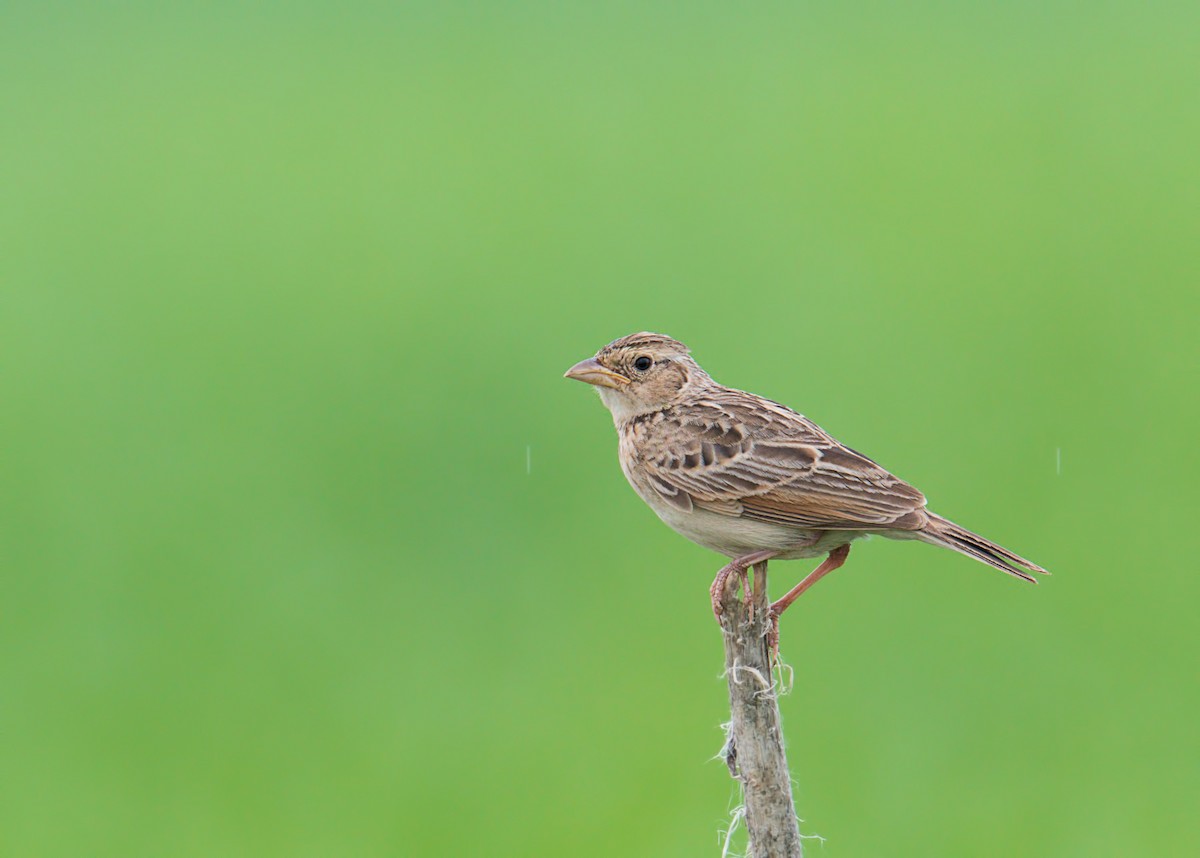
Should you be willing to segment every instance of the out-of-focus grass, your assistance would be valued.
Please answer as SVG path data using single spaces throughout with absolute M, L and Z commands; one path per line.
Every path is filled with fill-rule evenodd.
M 11 3 L 0 31 L 0 276 L 3 491 L 0 495 L 0 852 L 6 855 L 714 855 L 733 792 L 715 754 L 725 705 L 706 586 L 721 560 L 666 531 L 623 484 L 607 414 L 561 370 L 616 335 L 651 328 L 685 339 L 717 379 L 788 402 L 925 490 L 934 508 L 1048 566 L 1057 574 L 1036 590 L 929 547 L 872 541 L 789 615 L 782 631 L 797 690 L 783 702 L 800 812 L 828 855 L 1174 855 L 1195 852 L 1196 597 L 1188 514 L 1195 510 L 1200 97 L 1194 6 L 1015 4 L 991 8 L 591 7 L 519 3 L 385 7 L 369 4 L 102 9 Z M 806 572 L 799 563 L 773 566 L 776 588 Z

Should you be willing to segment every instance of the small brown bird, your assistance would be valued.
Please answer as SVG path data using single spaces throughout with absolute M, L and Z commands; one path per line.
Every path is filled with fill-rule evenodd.
M 719 597 L 730 575 L 745 576 L 749 567 L 770 560 L 829 556 L 808 576 L 772 606 L 772 622 L 807 589 L 846 560 L 851 541 L 875 533 L 894 539 L 914 539 L 955 550 L 1029 582 L 1046 570 L 1008 550 L 927 510 L 923 494 L 863 455 L 843 445 L 803 415 L 773 401 L 716 383 L 690 356 L 687 346 L 665 335 L 643 332 L 620 338 L 568 370 L 564 376 L 592 384 L 611 413 L 618 432 L 620 464 L 631 486 L 667 525 L 694 542 L 733 559 L 715 578 L 711 590 L 713 612 L 720 614 Z

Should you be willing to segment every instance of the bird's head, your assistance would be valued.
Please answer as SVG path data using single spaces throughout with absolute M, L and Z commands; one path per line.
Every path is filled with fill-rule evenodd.
M 639 414 L 657 411 L 669 406 L 710 379 L 689 355 L 689 350 L 684 344 L 661 334 L 643 332 L 626 336 L 603 347 L 595 356 L 574 365 L 564 375 L 593 385 L 618 424 Z

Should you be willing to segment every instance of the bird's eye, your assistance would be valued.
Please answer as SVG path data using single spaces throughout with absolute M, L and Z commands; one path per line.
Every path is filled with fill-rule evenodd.
M 640 372 L 645 372 L 652 366 L 653 362 L 650 357 L 644 355 L 636 358 L 633 364 L 634 368 Z

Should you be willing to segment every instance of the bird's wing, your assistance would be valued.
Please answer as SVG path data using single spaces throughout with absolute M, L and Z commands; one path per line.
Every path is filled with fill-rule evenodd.
M 667 501 L 686 511 L 697 507 L 715 512 L 796 527 L 823 529 L 921 529 L 927 519 L 923 494 L 863 455 L 843 446 L 807 418 L 778 404 L 741 391 L 724 390 L 718 395 L 653 415 L 633 430 L 643 436 L 634 443 L 651 486 Z

